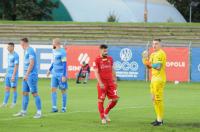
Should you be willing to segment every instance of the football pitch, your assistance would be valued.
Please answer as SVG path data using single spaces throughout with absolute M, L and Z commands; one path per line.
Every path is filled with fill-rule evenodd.
M 11 116 L 21 109 L 21 80 L 19 81 L 18 88 L 19 94 L 18 103 L 16 107 L 12 109 L 8 107 L 0 109 L 0 132 L 80 132 L 94 132 L 98 131 L 107 132 L 111 131 L 116 132 L 149 132 L 153 131 L 170 132 L 199 131 L 200 131 L 200 87 L 199 83 L 181 83 L 177 85 L 168 82 L 165 89 L 165 117 L 163 126 L 154 127 L 149 124 L 155 119 L 155 116 L 149 92 L 149 83 L 141 81 L 118 81 L 118 91 L 120 98 L 118 104 L 110 113 L 110 117 L 112 122 L 106 125 L 102 125 L 100 121 L 97 106 L 97 98 L 96 81 L 91 81 L 87 84 L 75 84 L 75 80 L 69 80 L 68 101 L 68 111 L 65 113 L 57 112 L 59 113 L 50 113 L 51 109 L 51 98 L 50 79 L 39 79 L 39 95 L 41 96 L 43 111 L 43 117 L 40 119 L 33 119 L 36 109 L 33 97 L 30 97 L 27 116 L 19 118 Z M 2 102 L 4 93 L 3 83 L 1 81 L 0 86 L 0 102 Z M 58 108 L 61 108 L 61 94 L 59 91 L 58 96 Z M 12 98 L 9 98 L 9 105 L 10 103 Z

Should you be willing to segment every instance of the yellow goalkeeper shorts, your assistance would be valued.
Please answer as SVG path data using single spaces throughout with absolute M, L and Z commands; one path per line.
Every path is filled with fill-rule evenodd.
M 163 91 L 165 86 L 165 82 L 159 81 L 154 81 L 156 82 L 151 82 L 150 86 L 151 94 L 153 94 L 155 98 L 155 100 L 163 100 Z

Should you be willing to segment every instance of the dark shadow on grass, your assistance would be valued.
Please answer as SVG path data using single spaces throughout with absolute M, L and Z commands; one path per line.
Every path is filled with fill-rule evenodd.
M 200 128 L 200 122 L 196 122 L 184 123 L 175 123 L 171 122 L 173 123 L 169 123 L 163 124 L 169 127 L 171 127 L 176 128 L 174 127 L 178 128 L 176 127 L 185 128 Z

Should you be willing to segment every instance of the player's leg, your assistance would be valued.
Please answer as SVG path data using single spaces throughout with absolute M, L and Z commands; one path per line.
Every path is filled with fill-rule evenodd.
M 12 103 L 10 107 L 11 108 L 12 108 L 16 105 L 18 93 L 17 95 L 17 87 L 18 77 L 16 77 L 14 82 L 11 83 L 11 87 L 13 88 L 13 98 Z
M 11 83 L 11 78 L 10 77 L 6 77 L 5 80 L 5 92 L 3 102 L 1 106 L 0 107 L 5 107 L 7 105 L 10 94 L 10 89 L 11 85 L 10 81 Z
M 66 112 L 67 106 L 67 95 L 68 97 L 67 93 L 67 89 L 63 89 L 61 90 L 62 94 L 62 111 L 60 112 Z
M 36 75 L 33 75 L 29 76 L 29 77 L 27 81 L 28 83 L 29 88 L 30 86 L 31 92 L 35 100 L 35 102 L 37 110 L 36 115 L 35 113 L 34 118 L 41 118 L 42 114 L 41 109 L 41 100 L 39 95 L 38 94 L 38 76 Z
M 76 76 L 76 83 L 79 84 L 80 82 L 80 73 L 77 73 Z
M 11 103 L 10 108 L 14 108 L 16 104 L 17 100 L 17 96 L 18 96 L 17 92 L 17 88 L 15 87 L 11 88 L 13 89 L 13 94 L 12 105 Z
M 62 93 L 62 108 L 61 112 L 66 112 L 67 107 L 67 103 L 68 93 L 67 95 L 68 83 L 66 82 L 62 82 L 62 77 L 60 77 L 59 80 L 59 87 Z
M 23 94 L 22 103 L 22 112 L 21 110 L 22 114 L 25 114 L 26 114 L 29 102 L 29 92 L 25 92 L 24 90 Z M 22 115 L 22 116 L 23 116 L 24 115 Z
M 37 92 L 33 92 L 32 94 L 35 100 L 36 108 L 37 106 L 37 111 L 35 115 L 34 114 L 34 118 L 41 118 L 42 114 L 41 107 L 41 101 L 40 97 Z
M 106 124 L 106 120 L 104 114 L 104 102 L 106 95 L 106 91 L 105 87 L 107 86 L 104 86 L 104 89 L 101 89 L 99 85 L 100 84 L 97 84 L 98 96 L 98 108 L 100 116 L 102 123 L 102 124 Z
M 157 121 L 162 122 L 163 120 L 163 115 L 164 111 L 163 104 L 163 88 L 164 84 L 161 82 L 159 82 L 156 86 L 155 101 L 157 108 Z
M 155 90 L 153 86 L 153 83 L 151 81 L 150 86 L 150 90 L 152 102 L 154 107 L 155 113 L 157 113 L 157 109 L 156 109 L 155 105 L 154 101 L 155 103 L 155 99 L 154 90 Z M 156 123 L 157 122 L 157 118 L 155 121 L 151 122 L 152 125 Z
M 150 123 L 153 125 L 157 123 L 157 115 L 158 111 L 157 106 L 155 102 L 155 90 L 156 90 L 154 85 L 156 84 L 152 82 L 151 81 L 150 88 L 150 89 L 152 101 L 156 115 L 156 120 Z
M 12 115 L 15 116 L 25 116 L 26 114 L 29 101 L 29 93 L 30 91 L 27 81 L 23 80 L 22 85 L 22 94 L 23 92 L 22 101 L 22 109 L 19 113 Z
M 84 83 L 86 84 L 88 80 L 89 76 L 89 73 L 85 73 L 85 78 Z
M 52 104 L 52 112 L 58 112 L 57 105 L 57 90 L 58 84 L 59 86 L 58 79 L 54 76 L 52 76 L 51 81 L 51 90 Z
M 153 84 L 152 82 L 152 87 L 153 91 L 152 89 L 153 92 L 152 97 L 154 105 L 155 113 L 156 113 L 156 117 L 157 117 L 155 122 L 153 123 L 152 124 L 152 125 L 157 126 L 162 125 L 163 123 L 163 110 L 164 112 L 163 105 L 163 88 L 164 84 L 161 82 L 154 82 Z
M 104 113 L 105 115 L 105 117 L 107 121 L 111 121 L 108 115 L 111 109 L 113 109 L 116 105 L 118 101 L 119 97 L 117 93 L 117 89 L 116 84 L 115 84 L 112 82 L 110 82 L 109 85 L 109 87 L 107 91 L 107 95 L 110 100 L 110 101 Z

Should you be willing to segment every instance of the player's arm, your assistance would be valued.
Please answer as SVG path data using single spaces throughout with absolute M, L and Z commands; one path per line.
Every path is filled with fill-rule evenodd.
M 14 69 L 11 80 L 14 81 L 15 81 L 15 77 L 19 66 L 19 57 L 17 56 L 14 63 L 15 64 Z
M 34 66 L 34 62 L 35 63 L 33 58 L 28 59 L 30 60 L 30 61 L 27 71 L 25 75 L 24 80 L 27 80 L 29 75 L 32 70 Z
M 27 71 L 25 75 L 24 80 L 27 80 L 29 75 L 33 68 L 35 63 L 34 58 L 35 58 L 34 53 L 35 52 L 31 51 L 29 53 L 29 62 L 30 60 L 29 65 Z
M 143 50 L 142 57 L 142 61 L 145 66 L 149 69 L 153 68 L 152 67 L 151 62 L 149 58 L 149 55 L 147 50 L 145 50 L 144 52 Z M 151 58 L 151 57 L 150 56 L 150 58 Z
M 18 64 L 15 64 L 14 69 L 11 80 L 14 81 L 15 81 L 15 77 L 19 66 Z
M 29 75 L 33 68 L 35 61 L 34 63 L 34 59 L 30 59 L 30 63 L 28 69 L 26 73 L 26 75 Z
M 144 66 L 145 64 L 147 68 L 150 69 L 152 68 L 152 65 L 150 61 L 149 60 L 145 60 L 144 62 Z
M 99 85 L 101 86 L 99 87 L 103 89 L 104 87 L 104 85 L 100 77 L 99 70 L 99 64 L 97 60 L 96 60 L 94 64 L 94 73 Z
M 64 69 L 63 73 L 63 77 L 67 77 L 67 62 L 65 61 L 66 62 L 62 62 L 63 68 Z
M 116 73 L 114 67 L 112 69 L 113 80 L 116 84 L 117 80 Z
M 160 63 L 155 63 L 151 65 L 152 67 L 153 68 L 157 70 L 160 70 L 162 66 L 162 64 Z
M 47 76 L 48 78 L 53 68 L 53 63 L 51 63 L 51 65 L 47 72 Z
M 160 70 L 162 66 L 162 63 L 158 62 L 156 63 L 152 63 L 148 60 L 145 60 L 144 64 L 148 67 L 147 68 L 151 69 L 152 68 L 158 70 Z
M 95 68 L 94 70 L 95 76 L 99 84 L 102 89 L 104 88 L 103 82 L 101 81 L 98 68 Z
M 66 82 L 67 80 L 67 63 L 66 52 L 64 51 L 63 50 L 61 60 L 63 68 L 62 82 Z
M 156 59 L 155 63 L 152 64 L 152 68 L 157 69 L 155 70 L 160 70 L 162 66 L 163 59 L 162 54 L 159 54 L 159 55 Z
M 113 59 L 111 59 L 112 71 L 113 80 L 116 84 L 117 81 L 116 74 L 113 64 Z

